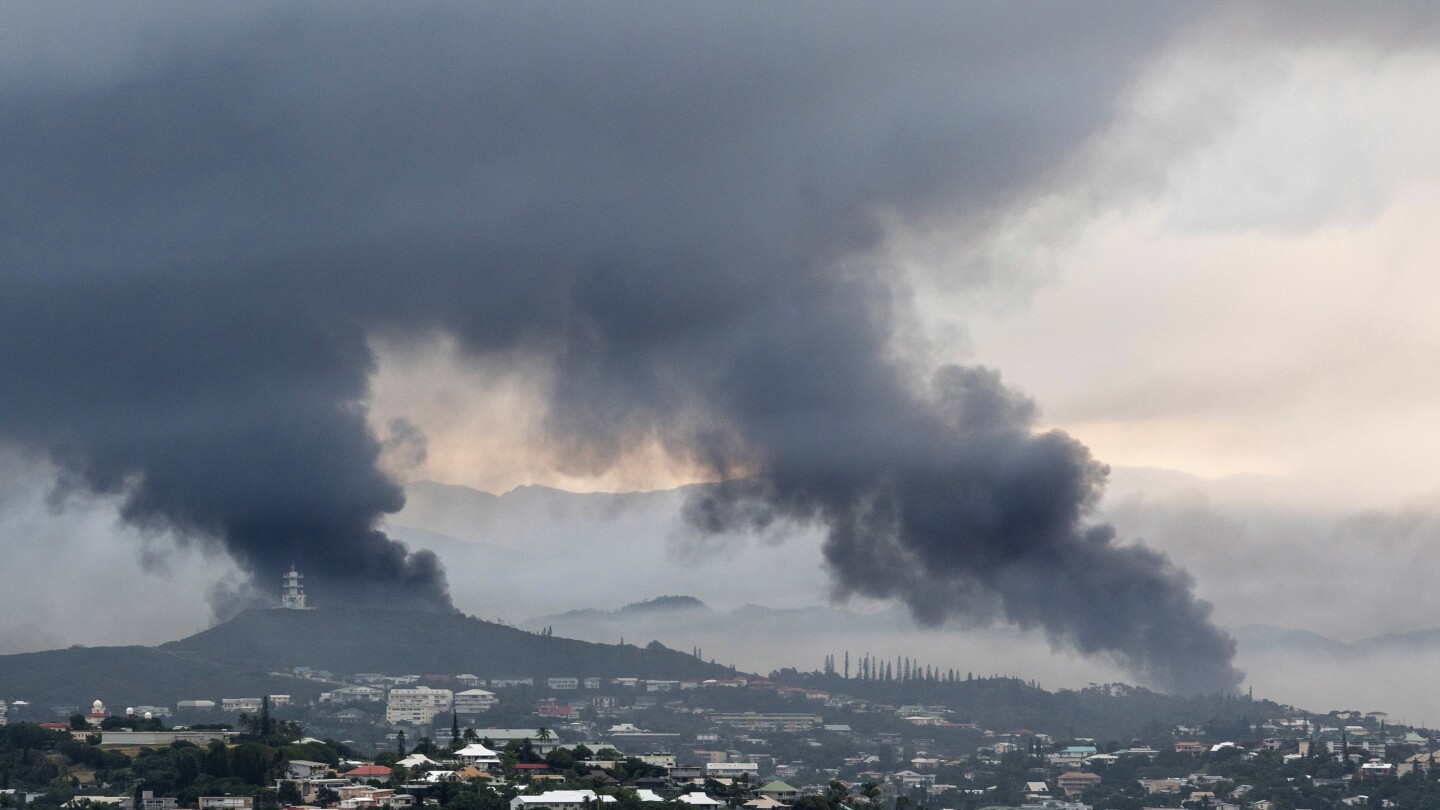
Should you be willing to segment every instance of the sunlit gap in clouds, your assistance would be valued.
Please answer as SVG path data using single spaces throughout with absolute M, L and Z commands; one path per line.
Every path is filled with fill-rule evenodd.
M 520 355 L 467 357 L 452 338 L 437 334 L 424 341 L 373 340 L 379 366 L 371 381 L 370 422 L 378 437 L 389 435 L 391 420 L 404 419 L 418 426 L 426 440 L 426 458 L 419 466 L 396 465 L 390 469 L 404 480 L 428 479 L 500 494 L 519 486 L 542 485 L 574 492 L 628 492 L 670 489 L 688 484 L 718 481 L 725 477 L 697 462 L 687 448 L 665 444 L 653 430 L 633 433 L 618 456 L 588 462 L 584 454 L 563 453 L 546 431 L 554 369 L 544 358 Z M 746 476 L 745 468 L 735 468 L 733 478 Z

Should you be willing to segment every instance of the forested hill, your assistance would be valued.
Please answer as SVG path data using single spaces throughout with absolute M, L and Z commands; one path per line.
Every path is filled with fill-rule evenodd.
M 481 677 L 512 676 L 634 677 L 664 679 L 727 677 L 732 670 L 656 644 L 646 646 L 600 644 L 538 634 L 461 615 L 351 608 L 326 608 L 307 611 L 276 609 L 247 611 L 220 625 L 187 638 L 160 646 L 161 650 L 193 658 L 250 669 L 285 670 L 301 665 L 340 673 L 373 672 L 396 674 L 474 674 Z
M 176 654 L 152 647 L 76 647 L 68 649 L 0 656 L 0 697 L 8 701 L 23 700 L 38 706 L 85 706 L 98 697 L 114 708 L 137 705 L 174 705 L 178 700 L 289 694 L 300 700 L 316 697 L 323 686 L 311 680 L 269 675 L 260 670 L 235 667 Z
M 839 676 L 783 670 L 771 674 L 779 683 L 846 694 L 883 704 L 945 707 L 948 722 L 972 723 L 997 732 L 1023 728 L 1063 737 L 1085 736 L 1126 741 L 1139 734 L 1154 737 L 1179 724 L 1206 726 L 1222 737 L 1233 734 L 1246 739 L 1250 724 L 1286 714 L 1289 709 L 1273 701 L 1239 695 L 1174 696 L 1124 684 L 1093 685 L 1081 690 L 1061 689 L 1053 693 L 1014 677 L 961 677 L 954 681 L 917 679 L 907 681 L 846 679 Z
M 82 705 L 98 697 L 111 704 L 172 705 L 181 699 L 214 699 L 276 693 L 313 698 L 325 685 L 312 680 L 271 675 L 303 666 L 340 673 L 373 672 L 392 674 L 474 674 L 481 677 L 516 676 L 636 677 L 662 679 L 693 679 L 730 676 L 733 670 L 660 646 L 606 645 L 537 634 L 454 614 L 334 608 L 305 611 L 275 609 L 250 611 L 193 636 L 156 647 L 88 647 L 0 656 L 0 697 L 45 705 Z

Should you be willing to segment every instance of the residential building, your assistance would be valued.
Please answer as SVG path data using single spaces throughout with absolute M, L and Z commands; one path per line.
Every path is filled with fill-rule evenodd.
M 711 721 L 717 724 L 752 731 L 783 731 L 790 732 L 814 729 L 823 725 L 823 720 L 819 715 L 795 713 L 764 713 L 747 712 L 743 713 L 717 713 L 710 716 Z
M 289 760 L 287 767 L 287 777 L 293 780 L 306 779 L 327 773 L 333 769 L 328 763 L 314 761 L 300 760 Z
M 556 790 L 534 795 L 522 795 L 514 797 L 510 803 L 510 810 L 583 810 L 599 803 L 613 803 L 617 800 L 612 796 L 601 796 L 590 790 Z
M 254 804 L 254 798 L 249 796 L 213 796 L 209 797 L 198 797 L 197 802 L 198 810 L 253 810 Z
M 580 682 L 578 678 L 572 677 L 549 677 L 546 682 L 549 689 L 554 690 L 574 690 L 579 688 Z
M 372 780 L 383 781 L 388 780 L 392 773 L 392 769 L 384 765 L 361 765 L 340 775 L 346 779 L 356 782 L 364 782 Z
M 474 728 L 475 737 L 481 740 L 488 740 L 501 749 L 513 742 L 521 742 L 529 740 L 533 749 L 541 755 L 547 754 L 561 745 L 551 734 L 547 740 L 539 738 L 540 729 Z
M 455 752 L 455 757 L 472 765 L 487 768 L 500 766 L 500 760 L 497 752 L 490 749 L 479 743 L 473 743 L 462 748 Z
M 135 810 L 177 810 L 178 804 L 178 799 L 171 797 L 155 797 L 153 791 L 145 790 L 141 793 L 140 801 L 134 803 Z
M 157 731 L 104 730 L 100 732 L 102 747 L 140 746 L 162 747 L 171 745 L 177 742 L 186 742 L 202 747 L 216 741 L 224 742 L 227 734 L 221 730 L 205 730 L 171 729 Z
M 322 692 L 319 697 L 319 702 L 324 703 L 344 704 L 355 703 L 378 702 L 384 701 L 386 696 L 384 689 L 372 686 L 359 685 L 355 686 L 348 686 L 326 692 Z
M 328 789 L 337 793 L 349 787 L 353 787 L 359 781 L 340 777 L 319 778 L 313 777 L 305 780 L 296 780 L 295 784 L 299 789 L 303 803 L 316 803 L 320 789 Z
M 759 768 L 757 763 L 734 762 L 709 762 L 704 765 L 706 777 L 727 777 L 732 778 L 744 775 L 749 777 L 752 781 L 758 776 Z
M 1139 780 L 1140 785 L 1145 789 L 1148 794 L 1179 793 L 1184 784 L 1180 779 L 1172 778 L 1165 778 L 1163 779 L 1143 779 Z
M 1360 778 L 1367 780 L 1378 780 L 1387 778 L 1395 775 L 1395 764 L 1377 761 L 1371 761 L 1360 766 Z
M 1098 785 L 1102 782 L 1102 778 L 1097 774 L 1085 772 L 1068 772 L 1060 774 L 1057 778 L 1057 785 L 1068 796 L 1078 795 L 1085 790 Z
M 417 725 L 423 725 L 431 723 L 437 713 L 450 711 L 453 695 L 449 689 L 438 689 L 425 686 L 391 689 L 387 696 L 386 722 L 392 724 L 405 723 Z
M 779 780 L 775 780 L 761 787 L 758 792 L 763 797 L 767 797 L 781 803 L 791 802 L 799 798 L 799 790 L 785 782 Z
M 488 711 L 498 702 L 495 693 L 483 689 L 475 688 L 456 693 L 453 698 L 454 713 L 463 715 L 484 713 Z
M 1070 766 L 1078 766 L 1098 753 L 1097 747 L 1091 745 L 1070 746 L 1048 755 L 1047 759 L 1052 765 L 1061 767 Z

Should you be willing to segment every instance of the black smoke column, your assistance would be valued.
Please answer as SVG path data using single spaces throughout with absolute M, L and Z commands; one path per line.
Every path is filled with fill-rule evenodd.
M 402 505 L 401 491 L 377 466 L 383 444 L 366 426 L 372 342 L 452 338 L 475 359 L 498 353 L 554 375 L 546 427 L 569 472 L 601 472 L 644 438 L 737 481 L 689 509 L 698 526 L 718 529 L 806 519 L 829 529 L 826 552 L 840 591 L 903 599 L 927 622 L 961 615 L 1043 628 L 1058 645 L 1117 658 L 1151 683 L 1185 691 L 1233 688 L 1232 646 L 1191 593 L 1189 580 L 1162 557 L 1085 523 L 1104 476 L 1079 443 L 1059 433 L 1034 433 L 1031 406 L 983 369 L 942 368 L 930 384 L 895 356 L 895 337 L 913 326 L 902 279 L 876 258 L 892 222 L 941 221 L 978 238 L 1010 204 L 1046 190 L 1049 176 L 1106 125 L 1130 78 L 1194 9 L 1181 4 L 468 4 L 397 5 L 247 4 L 212 20 L 209 6 L 183 6 L 112 72 L 0 77 L 0 436 L 50 457 L 73 488 L 117 495 L 127 518 L 227 552 L 269 593 L 292 559 L 304 568 L 317 605 L 351 602 L 450 608 L 439 563 L 385 538 L 378 521 Z M 400 434 L 386 439 L 392 452 L 424 445 Z M 995 282 L 1026 268 L 992 268 Z

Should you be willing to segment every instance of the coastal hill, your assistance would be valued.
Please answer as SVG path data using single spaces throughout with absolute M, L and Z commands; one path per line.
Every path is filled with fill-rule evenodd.
M 377 672 L 392 674 L 473 674 L 483 677 L 512 676 L 625 676 L 662 679 L 726 677 L 733 671 L 653 643 L 646 646 L 599 644 L 539 634 L 459 615 L 372 609 L 330 608 L 304 611 L 277 609 L 251 610 L 193 636 L 156 647 L 87 647 L 0 656 L 0 687 L 6 700 L 25 700 L 37 705 L 73 705 L 100 697 L 112 705 L 171 705 L 182 699 L 213 699 L 275 693 L 310 699 L 328 686 L 313 680 L 279 674 L 304 666 L 340 673 Z
M 205 661 L 275 670 L 306 666 L 340 673 L 375 672 L 398 674 L 474 674 L 481 677 L 516 676 L 564 676 L 635 677 L 664 679 L 729 677 L 731 670 L 658 645 L 601 644 L 539 634 L 460 615 L 359 608 L 332 608 L 303 611 L 276 609 L 247 611 L 226 622 L 187 638 L 161 645 L 160 650 Z

